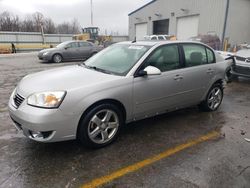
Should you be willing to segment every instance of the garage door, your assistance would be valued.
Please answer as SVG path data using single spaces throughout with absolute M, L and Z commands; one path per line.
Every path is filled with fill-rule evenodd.
M 177 19 L 177 39 L 180 40 L 185 40 L 191 37 L 196 36 L 198 35 L 199 17 L 200 16 L 189 16 L 187 17 L 182 17 Z
M 147 23 L 143 23 L 141 24 L 137 24 L 135 25 L 136 37 L 137 40 L 142 40 L 145 35 L 146 37 L 147 33 Z
M 153 34 L 156 35 L 165 35 L 163 34 L 168 35 L 169 33 L 169 19 L 163 19 L 165 20 L 161 20 L 153 21 Z

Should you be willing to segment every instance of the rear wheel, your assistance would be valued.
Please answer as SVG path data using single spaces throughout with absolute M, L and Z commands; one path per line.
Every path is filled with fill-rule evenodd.
M 199 105 L 200 109 L 204 111 L 216 111 L 218 109 L 221 104 L 223 97 L 223 89 L 221 84 L 217 83 L 218 84 L 214 84 L 210 89 L 207 95 L 205 100 Z
M 54 56 L 53 54 L 52 60 L 53 58 L 53 62 L 57 63 L 61 63 L 62 61 L 62 56 L 59 54 L 55 54 Z
M 88 58 L 89 58 L 95 55 L 96 53 L 97 55 L 97 52 L 93 52 Z
M 115 105 L 111 104 L 102 104 L 95 107 L 88 112 L 85 117 L 84 116 L 80 122 L 78 132 L 78 138 L 82 144 L 88 147 L 94 148 L 98 148 L 103 147 L 111 143 L 117 139 L 119 132 L 124 120 L 121 111 Z

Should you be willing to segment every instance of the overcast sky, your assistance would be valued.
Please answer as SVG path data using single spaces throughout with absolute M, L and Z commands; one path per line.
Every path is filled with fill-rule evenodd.
M 44 16 L 52 18 L 55 23 L 61 23 L 65 21 L 69 21 L 73 19 L 73 18 L 77 18 L 79 22 L 82 27 L 90 26 L 90 0 L 0 0 L 0 13 L 7 10 L 13 13 L 24 17 L 26 15 L 37 11 L 41 12 Z M 103 33 L 106 29 L 109 33 L 111 30 L 120 34 L 128 34 L 128 13 L 136 9 L 150 1 L 151 0 L 93 0 L 94 18 L 94 26 L 98 26 Z

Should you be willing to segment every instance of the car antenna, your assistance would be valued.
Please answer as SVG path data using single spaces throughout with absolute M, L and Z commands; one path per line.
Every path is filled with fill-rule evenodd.
M 136 36 L 133 41 L 132 42 L 132 43 L 136 43 L 137 41 L 136 40 Z

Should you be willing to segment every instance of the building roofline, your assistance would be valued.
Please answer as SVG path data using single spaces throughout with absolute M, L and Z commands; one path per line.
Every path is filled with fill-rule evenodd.
M 133 11 L 128 14 L 128 16 L 129 16 L 137 12 L 147 6 L 155 2 L 157 0 L 153 0 L 148 3 Z

